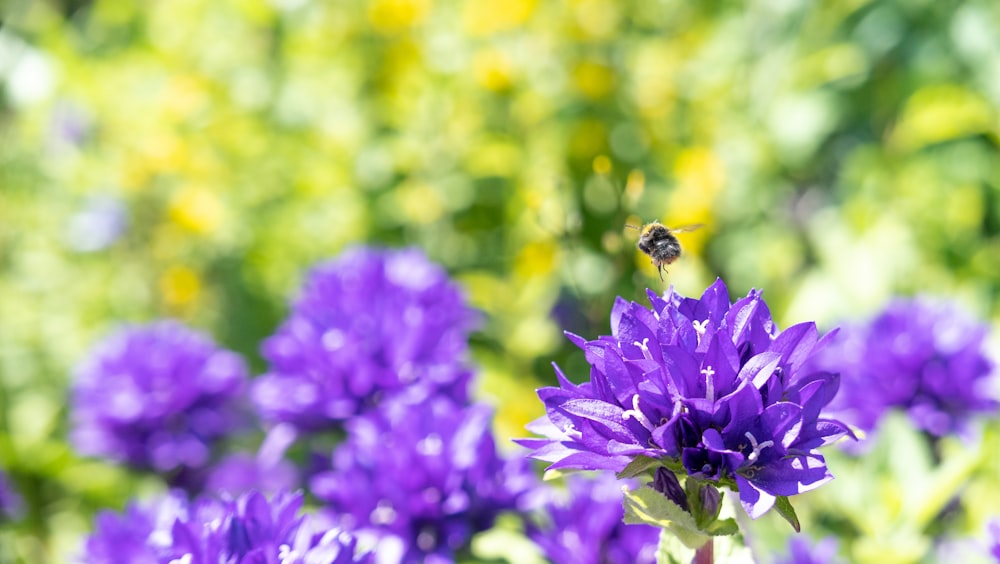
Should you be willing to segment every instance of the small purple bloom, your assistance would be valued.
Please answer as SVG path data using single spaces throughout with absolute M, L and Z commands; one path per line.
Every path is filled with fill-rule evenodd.
M 845 421 L 867 431 L 873 431 L 889 408 L 905 410 L 915 426 L 934 436 L 964 431 L 971 415 L 978 413 L 995 413 L 1000 405 L 988 390 L 994 366 L 987 356 L 984 347 L 989 331 L 988 326 L 973 319 L 951 304 L 924 298 L 894 300 L 871 321 L 845 329 L 819 359 L 817 365 L 841 373 L 841 390 L 829 407 Z
M 215 494 L 224 493 L 235 496 L 252 489 L 270 493 L 282 491 L 290 491 L 299 487 L 300 477 L 299 471 L 293 463 L 285 458 L 285 452 L 296 439 L 296 433 L 290 424 L 280 424 L 269 430 L 256 455 L 243 452 L 229 454 L 210 470 L 204 490 Z
M 478 317 L 467 305 L 460 290 L 443 269 L 429 261 L 419 250 L 392 250 L 357 248 L 347 251 L 335 260 L 318 266 L 309 275 L 289 317 L 261 348 L 271 370 L 256 381 L 252 395 L 259 411 L 266 420 L 289 422 L 305 430 L 322 429 L 364 411 L 385 396 L 405 394 L 415 403 L 437 392 L 448 393 L 465 402 L 471 374 L 465 366 L 468 334 Z
M 755 519 L 774 506 L 777 496 L 788 496 L 814 489 L 832 478 L 818 449 L 849 432 L 840 422 L 820 417 L 820 410 L 836 395 L 838 375 L 804 368 L 807 360 L 830 339 L 820 339 L 814 323 L 803 323 L 779 332 L 758 290 L 731 304 L 725 284 L 719 279 L 699 299 L 685 298 L 671 290 L 662 298 L 648 291 L 652 309 L 618 299 L 611 313 L 612 334 L 590 342 L 570 333 L 568 337 L 584 351 L 591 366 L 590 381 L 575 386 L 556 368 L 560 386 L 538 390 L 548 414 L 528 427 L 546 438 L 518 440 L 533 450 L 532 456 L 553 463 L 550 468 L 622 470 L 637 456 L 680 462 L 688 475 L 737 489 L 744 509 Z
M 0 522 L 19 518 L 22 510 L 22 499 L 12 487 L 8 476 L 0 470 Z
M 333 453 L 332 470 L 318 474 L 311 479 L 311 491 L 342 518 L 340 523 L 345 528 L 375 539 L 380 562 L 452 562 L 456 551 L 467 549 L 473 534 L 489 529 L 500 512 L 517 509 L 524 495 L 536 482 L 523 457 L 508 461 L 498 457 L 490 428 L 492 411 L 483 405 L 464 406 L 445 396 L 435 396 L 419 406 L 400 401 L 385 401 L 377 411 L 353 418 L 346 423 L 348 437 Z
M 247 377 L 246 365 L 236 353 L 219 348 L 209 337 L 173 321 L 160 321 L 148 325 L 125 327 L 99 343 L 76 371 L 72 405 L 73 443 L 81 453 L 120 461 L 138 468 L 167 472 L 201 468 L 209 462 L 213 445 L 227 434 L 246 425 L 246 417 L 237 404 Z
M 127 230 L 129 221 L 128 209 L 123 201 L 110 195 L 99 195 L 91 197 L 84 201 L 82 205 L 69 219 L 66 225 L 66 241 L 69 247 L 78 252 L 95 252 L 105 249 L 115 242 Z
M 829 537 L 813 544 L 808 538 L 796 535 L 790 538 L 788 546 L 789 551 L 787 556 L 776 559 L 775 564 L 836 564 L 844 562 L 837 557 L 838 543 L 836 538 Z
M 993 519 L 987 524 L 988 534 L 988 539 L 990 555 L 994 558 L 996 562 L 1000 563 L 1000 519 Z
M 182 494 L 175 492 L 147 506 L 130 504 L 123 516 L 106 510 L 97 516 L 95 531 L 85 542 L 82 560 L 88 564 L 116 564 L 121 562 L 206 564 L 210 563 L 259 564 L 275 563 L 290 564 L 343 564 L 372 562 L 371 554 L 357 555 L 355 538 L 338 529 L 326 527 L 320 518 L 299 515 L 302 503 L 302 494 L 279 494 L 270 499 L 253 490 L 235 499 L 200 498 L 190 504 Z
M 62 151 L 70 147 L 79 147 L 85 142 L 94 128 L 93 117 L 82 107 L 74 103 L 64 100 L 57 103 L 53 108 L 49 125 L 49 142 L 52 149 L 56 151 Z
M 593 479 L 588 479 L 576 474 L 566 477 L 567 490 L 561 493 L 549 488 L 539 491 L 547 498 L 543 506 L 548 522 L 540 526 L 532 525 L 528 527 L 528 535 L 542 551 L 547 559 L 555 564 L 633 564 L 655 562 L 660 530 L 648 525 L 628 525 L 623 522 L 624 517 L 622 483 L 607 474 L 602 474 Z

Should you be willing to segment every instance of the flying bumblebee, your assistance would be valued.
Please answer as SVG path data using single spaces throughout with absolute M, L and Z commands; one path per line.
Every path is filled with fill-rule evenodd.
M 637 245 L 638 249 L 650 257 L 652 265 L 656 266 L 662 282 L 664 266 L 673 263 L 681 254 L 681 247 L 679 241 L 673 233 L 688 232 L 701 228 L 703 224 L 687 225 L 675 228 L 668 228 L 656 221 L 643 225 Z M 628 225 L 629 228 L 641 229 L 633 225 Z

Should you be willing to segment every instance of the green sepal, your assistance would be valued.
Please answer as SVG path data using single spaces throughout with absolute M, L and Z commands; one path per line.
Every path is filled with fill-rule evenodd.
M 695 521 L 701 530 L 707 530 L 708 526 L 716 521 L 721 511 L 724 497 L 724 492 L 719 491 L 717 487 L 710 483 L 698 480 L 690 476 L 685 479 L 685 491 L 690 509 L 691 514 L 695 517 Z M 714 510 L 708 510 L 702 506 L 702 502 L 701 491 L 706 488 L 713 488 L 719 495 L 719 503 L 715 506 Z
M 700 548 L 709 540 L 710 536 L 699 530 L 693 516 L 684 510 L 661 493 L 650 487 L 646 486 L 633 490 L 626 490 L 624 497 L 625 514 L 624 519 L 625 524 L 648 524 L 672 532 L 686 547 L 694 549 Z
M 657 467 L 662 465 L 660 460 L 641 455 L 637 455 L 624 469 L 616 474 L 616 478 L 620 480 L 632 478 L 642 475 Z
M 777 496 L 775 504 L 775 508 L 778 512 L 793 528 L 797 533 L 801 531 L 801 525 L 794 509 L 787 496 Z
M 707 528 L 705 532 L 712 536 L 727 536 L 739 534 L 739 528 L 737 522 L 732 518 L 728 518 L 726 519 L 713 521 Z
M 569 473 L 572 473 L 572 470 L 566 471 L 558 469 L 553 470 L 549 469 L 546 469 L 543 474 L 543 481 L 551 481 L 565 478 Z

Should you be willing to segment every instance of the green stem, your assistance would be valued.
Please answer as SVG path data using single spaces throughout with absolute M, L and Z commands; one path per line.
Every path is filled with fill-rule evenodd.
M 713 564 L 714 560 L 713 548 L 714 546 L 714 539 L 710 537 L 704 545 L 696 550 L 695 555 L 692 561 L 692 564 Z

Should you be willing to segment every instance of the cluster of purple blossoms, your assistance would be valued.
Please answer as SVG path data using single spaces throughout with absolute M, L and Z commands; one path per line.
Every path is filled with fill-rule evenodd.
M 465 402 L 471 373 L 464 364 L 469 334 L 479 317 L 468 307 L 461 292 L 443 269 L 428 261 L 421 251 L 356 248 L 325 264 L 321 264 L 310 273 L 288 319 L 263 343 L 262 352 L 271 369 L 254 383 L 253 399 L 263 419 L 291 423 L 306 431 L 323 429 L 364 411 L 389 395 L 406 395 L 414 403 L 440 392 Z
M 655 562 L 660 529 L 647 525 L 628 525 L 624 523 L 622 483 L 608 474 L 601 474 L 592 479 L 573 474 L 566 478 L 566 491 L 559 492 L 552 488 L 538 489 L 539 494 L 546 497 L 542 506 L 549 522 L 528 527 L 528 535 L 549 561 L 556 564 L 638 564 Z
M 130 503 L 123 516 L 106 510 L 97 516 L 95 532 L 86 539 L 81 560 L 90 564 L 115 564 L 121 562 L 138 562 L 154 564 L 216 564 L 343 564 L 372 562 L 371 554 L 358 554 L 355 539 L 341 530 L 324 525 L 323 519 L 299 514 L 302 503 L 301 494 L 279 494 L 270 499 L 252 490 L 235 499 L 202 498 L 190 503 L 183 494 L 175 492 L 145 507 Z
M 935 437 L 963 431 L 971 414 L 997 411 L 1000 406 L 988 389 L 994 368 L 983 347 L 989 332 L 988 325 L 976 321 L 951 304 L 926 298 L 892 300 L 880 314 L 868 322 L 845 328 L 818 360 L 817 365 L 841 373 L 841 390 L 830 406 L 843 420 L 866 431 L 875 429 L 883 415 L 892 408 L 905 410 L 914 425 Z
M 238 404 L 247 378 L 246 365 L 236 353 L 221 349 L 209 338 L 176 322 L 162 321 L 147 325 L 125 327 L 98 344 L 89 357 L 77 370 L 74 386 L 72 442 L 80 452 L 126 463 L 135 467 L 167 472 L 201 468 L 210 462 L 213 445 L 222 438 L 247 424 L 247 416 Z
M 379 562 L 426 563 L 453 562 L 456 554 L 468 549 L 473 534 L 490 529 L 500 512 L 517 510 L 536 480 L 523 457 L 505 461 L 497 453 L 491 431 L 491 410 L 483 405 L 462 405 L 447 397 L 438 395 L 419 405 L 392 400 L 381 403 L 379 410 L 346 421 L 348 437 L 333 453 L 331 470 L 317 474 L 311 479 L 311 491 L 337 515 L 341 526 L 377 543 Z
M 829 341 L 830 334 L 820 340 L 814 323 L 801 323 L 779 332 L 758 290 L 731 304 L 725 284 L 719 279 L 698 299 L 681 297 L 671 289 L 662 298 L 648 291 L 652 309 L 618 299 L 611 313 L 612 334 L 590 342 L 573 334 L 568 337 L 584 351 L 591 368 L 590 381 L 575 386 L 556 368 L 560 386 L 538 390 L 548 415 L 530 424 L 529 429 L 546 437 L 518 441 L 533 450 L 532 456 L 552 463 L 550 469 L 623 470 L 639 456 L 655 459 L 700 481 L 727 486 L 737 491 L 745 511 L 755 519 L 774 506 L 778 498 L 809 491 L 833 479 L 817 449 L 849 433 L 845 424 L 819 416 L 838 390 L 837 374 L 807 368 L 811 356 Z

